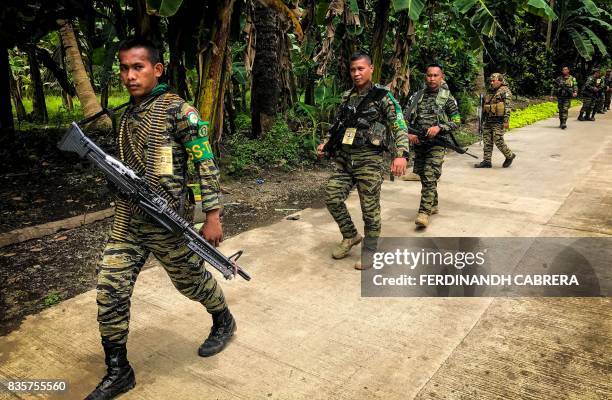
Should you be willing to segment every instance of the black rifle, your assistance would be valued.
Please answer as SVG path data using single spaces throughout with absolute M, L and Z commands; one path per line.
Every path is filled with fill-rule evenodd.
M 75 152 L 82 158 L 86 158 L 102 171 L 109 181 L 113 183 L 121 195 L 135 202 L 141 209 L 158 223 L 173 233 L 184 237 L 188 247 L 201 257 L 205 261 L 218 270 L 226 279 L 230 279 L 237 274 L 248 281 L 252 278 L 235 263 L 242 254 L 242 250 L 228 257 L 224 255 L 212 245 L 207 242 L 191 225 L 169 206 L 167 200 L 153 192 L 143 180 L 131 169 L 118 160 L 107 154 L 85 135 L 75 121 L 71 126 L 59 143 L 58 148 L 63 151 Z
M 388 93 L 387 89 L 381 86 L 374 85 L 367 94 L 356 107 L 350 105 L 346 102 L 339 106 L 334 123 L 329 130 L 330 138 L 323 148 L 323 152 L 330 157 L 334 157 L 341 148 L 343 139 L 346 129 L 352 127 L 357 129 L 369 126 L 368 122 L 364 119 L 362 114 L 365 107 L 369 105 L 370 101 L 379 101 Z
M 470 153 L 459 145 L 452 133 L 440 133 L 433 138 L 429 138 L 427 135 L 427 129 L 421 129 L 421 130 L 408 126 L 408 131 L 416 135 L 419 139 L 419 144 L 416 146 L 440 146 L 451 149 L 460 154 L 465 154 L 477 159 L 478 157 Z

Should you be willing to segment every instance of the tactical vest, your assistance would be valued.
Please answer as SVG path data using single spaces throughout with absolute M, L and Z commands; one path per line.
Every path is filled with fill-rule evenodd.
M 500 89 L 505 85 L 501 85 L 493 94 L 489 93 L 485 95 L 483 107 L 483 112 L 486 116 L 491 117 L 504 117 L 505 111 L 505 103 L 500 94 L 499 93 Z
M 167 175 L 168 171 L 160 171 L 164 158 L 169 156 L 163 152 L 168 147 L 163 145 L 169 140 L 162 134 L 167 131 L 166 121 L 169 105 L 173 102 L 181 100 L 179 96 L 171 93 L 165 93 L 158 96 L 153 102 L 142 121 L 135 127 L 133 132 L 129 131 L 128 123 L 129 117 L 128 110 L 124 113 L 121 119 L 118 138 L 119 156 L 120 160 L 135 170 L 137 174 L 143 178 L 151 190 L 165 199 L 170 207 L 184 214 L 184 196 L 175 196 L 160 184 L 162 172 Z M 128 225 L 132 214 L 146 215 L 135 203 L 119 197 L 116 202 L 115 217 L 111 237 L 118 240 L 124 239 L 127 233 Z
M 389 131 L 387 125 L 380 122 L 382 117 L 379 105 L 373 100 L 369 100 L 370 104 L 360 114 L 361 116 L 358 120 L 355 137 L 353 144 L 354 148 L 363 145 L 370 144 L 376 147 L 382 146 L 383 148 L 387 148 L 389 143 Z M 342 97 L 342 102 L 347 105 L 351 100 L 352 89 L 344 93 Z M 363 96 L 357 96 L 362 100 L 367 94 Z M 357 107 L 359 102 L 351 105 Z M 383 86 L 376 84 L 379 89 Z
M 450 91 L 447 85 L 445 83 L 440 86 L 435 100 L 437 125 L 441 123 L 449 123 L 449 118 L 445 110 L 446 104 L 451 95 Z M 409 123 L 413 124 L 416 118 L 416 111 L 424 96 L 426 88 L 422 88 L 409 99 L 409 104 L 407 110 L 404 114 L 405 117 Z
M 557 97 L 566 98 L 572 97 L 574 89 L 574 78 L 570 75 L 566 79 L 561 76 L 557 79 Z

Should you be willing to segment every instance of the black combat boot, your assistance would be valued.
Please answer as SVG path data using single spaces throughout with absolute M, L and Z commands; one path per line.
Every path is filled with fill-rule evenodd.
M 223 350 L 230 340 L 237 328 L 235 321 L 228 308 L 225 308 L 224 310 L 218 313 L 212 314 L 213 324 L 209 336 L 199 348 L 197 353 L 202 357 L 208 357 L 216 354 Z
M 561 129 L 565 129 L 567 128 L 566 121 L 567 120 L 561 120 Z
M 508 158 L 507 157 L 502 165 L 503 168 L 507 168 L 510 167 L 510 166 L 515 158 L 516 158 L 516 155 L 514 154 L 512 154 L 512 156 Z
M 107 372 L 94 391 L 87 396 L 85 400 L 100 400 L 113 399 L 118 395 L 126 392 L 132 389 L 136 384 L 134 372 L 127 359 L 127 350 L 125 344 L 115 344 L 103 341 L 103 345 L 105 353 L 105 360 L 107 367 Z
M 583 110 L 582 112 L 581 110 L 580 113 L 577 119 L 579 121 L 585 121 L 584 114 Z
M 594 109 L 591 113 L 590 118 L 587 118 L 588 121 L 595 121 L 595 116 L 596 112 Z
M 481 161 L 480 163 L 474 164 L 474 167 L 477 168 L 492 168 L 492 165 L 490 161 Z

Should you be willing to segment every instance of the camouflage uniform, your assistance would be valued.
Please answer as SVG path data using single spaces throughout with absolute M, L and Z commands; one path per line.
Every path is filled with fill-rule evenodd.
M 197 111 L 178 96 L 167 92 L 167 85 L 158 85 L 150 96 L 137 105 L 130 105 L 121 118 L 119 137 L 119 152 L 121 160 L 140 174 L 154 191 L 169 201 L 170 206 L 188 219 L 192 217 L 194 197 L 188 185 L 200 186 L 203 211 L 219 208 L 219 172 L 212 158 L 207 139 L 207 125 L 199 119 Z M 205 269 L 201 258 L 187 247 L 182 237 L 174 235 L 156 223 L 135 206 L 119 197 L 116 201 L 115 217 L 110 238 L 104 250 L 98 273 L 97 293 L 98 319 L 103 342 L 125 344 L 128 336 L 130 299 L 137 277 L 149 254 L 153 254 L 164 267 L 175 287 L 185 296 L 204 305 L 210 313 L 221 311 L 226 307 L 224 296 L 214 277 Z
M 596 81 L 596 85 L 599 90 L 596 97 L 595 104 L 595 111 L 598 113 L 603 113 L 605 100 L 606 90 L 606 81 L 605 77 L 601 77 L 597 80 Z
M 583 104 L 580 113 L 579 119 L 585 118 L 588 119 L 594 119 L 595 109 L 597 101 L 598 96 L 598 92 L 596 90 L 599 86 L 598 80 L 601 80 L 601 78 L 596 78 L 592 75 L 587 78 L 587 79 L 582 90 Z
M 380 193 L 384 170 L 383 152 L 388 142 L 388 132 L 390 132 L 394 143 L 394 157 L 402 157 L 409 147 L 405 122 L 399 105 L 390 92 L 382 100 L 378 101 L 371 101 L 362 114 L 368 122 L 369 128 L 358 128 L 352 145 L 343 145 L 335 159 L 335 170 L 326 185 L 326 206 L 339 227 L 343 237 L 347 239 L 355 237 L 358 233 L 344 202 L 355 185 L 359 195 L 363 219 L 365 227 L 365 238 L 362 245 L 364 249 L 375 249 L 381 229 L 380 206 Z M 372 83 L 360 91 L 354 88 L 343 93 L 342 102 L 352 106 L 357 107 L 372 87 Z
M 446 133 L 451 133 L 456 130 L 461 119 L 456 101 L 450 92 L 446 84 L 442 84 L 436 91 L 426 88 L 416 93 L 405 111 L 405 116 L 413 127 L 419 130 L 425 130 L 433 126 L 438 126 L 442 129 L 437 135 L 442 135 Z M 419 213 L 430 215 L 433 208 L 438 206 L 437 182 L 440 177 L 446 149 L 441 146 L 431 146 L 424 143 L 414 146 L 415 157 L 413 170 L 420 178 L 422 187 Z
M 573 76 L 569 75 L 567 77 L 561 76 L 555 79 L 551 92 L 551 96 L 556 95 L 558 102 L 559 117 L 561 126 L 565 126 L 568 116 L 568 111 L 571 104 L 571 100 L 577 93 L 578 84 L 576 80 Z
M 483 162 L 491 162 L 493 147 L 493 143 L 507 159 L 513 158 L 513 154 L 504 141 L 504 124 L 509 122 L 510 113 L 512 108 L 512 93 L 504 81 L 501 86 L 496 89 L 490 88 L 485 96 L 483 116 L 484 117 L 483 132 L 483 141 L 484 149 Z

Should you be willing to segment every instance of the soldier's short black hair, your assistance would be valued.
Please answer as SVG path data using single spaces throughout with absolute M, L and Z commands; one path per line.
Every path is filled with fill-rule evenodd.
M 152 65 L 159 63 L 163 63 L 162 55 L 159 48 L 153 41 L 146 38 L 136 36 L 136 37 L 127 38 L 120 43 L 119 47 L 118 52 L 125 51 L 134 48 L 142 48 L 146 49 L 148 54 L 148 58 Z
M 365 59 L 368 63 L 370 65 L 372 65 L 372 61 L 370 56 L 368 54 L 361 52 L 356 52 L 352 54 L 350 58 L 350 63 L 361 59 Z
M 432 68 L 436 67 L 440 69 L 443 74 L 444 74 L 444 70 L 442 66 L 440 64 L 436 63 L 431 63 L 427 65 L 424 70 L 424 73 L 428 73 L 426 72 L 431 68 Z

